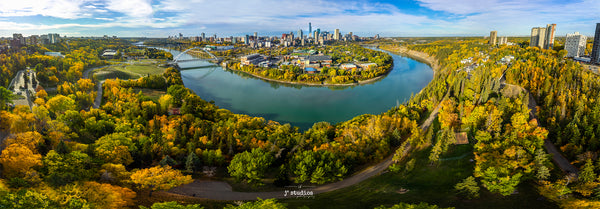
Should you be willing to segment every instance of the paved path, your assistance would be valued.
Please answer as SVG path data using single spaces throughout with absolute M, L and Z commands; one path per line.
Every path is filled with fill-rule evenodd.
M 102 95 L 103 91 L 102 84 L 103 86 L 104 81 L 101 81 L 97 83 L 97 93 L 96 97 L 94 101 L 93 108 L 97 109 L 100 107 L 102 99 Z M 108 66 L 103 66 L 92 68 L 85 70 L 82 74 L 84 79 L 88 79 L 89 77 L 89 73 L 94 70 L 105 67 L 109 66 L 107 65 Z
M 549 154 L 551 154 L 554 162 L 562 171 L 570 175 L 574 175 L 575 179 L 578 177 L 579 172 L 577 168 L 571 164 L 567 158 L 563 156 L 554 144 L 547 138 L 544 141 L 544 146 Z M 537 107 L 537 103 L 531 94 L 525 89 L 519 86 L 510 84 L 505 84 L 505 85 L 514 87 L 519 88 L 528 93 L 529 97 L 529 102 L 528 107 L 530 110 L 530 117 L 538 120 L 536 114 Z

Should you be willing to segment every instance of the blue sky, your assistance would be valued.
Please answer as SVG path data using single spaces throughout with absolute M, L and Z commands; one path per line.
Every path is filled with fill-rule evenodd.
M 295 33 L 299 29 L 308 30 L 308 22 L 312 22 L 313 29 L 319 28 L 325 31 L 332 31 L 338 27 L 342 33 L 352 32 L 362 36 L 371 36 L 377 34 L 384 36 L 481 36 L 488 35 L 490 30 L 497 30 L 499 36 L 528 35 L 532 27 L 544 26 L 549 23 L 557 23 L 557 37 L 577 31 L 590 36 L 594 33 L 596 23 L 600 21 L 600 0 L 447 0 L 238 0 L 1 0 L 0 5 L 0 36 L 6 37 L 18 32 L 24 35 L 54 33 L 70 36 L 98 36 L 105 35 L 127 36 L 164 37 L 181 33 L 185 36 L 196 36 L 203 32 L 209 35 L 216 34 L 222 36 L 250 34 L 254 32 L 273 35 L 291 31 Z

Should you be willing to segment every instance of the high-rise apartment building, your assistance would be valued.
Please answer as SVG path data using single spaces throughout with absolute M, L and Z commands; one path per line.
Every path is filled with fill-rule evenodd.
M 505 36 L 501 37 L 499 37 L 498 40 L 498 45 L 505 45 L 509 42 L 507 42 L 507 37 Z
M 489 43 L 490 45 L 495 46 L 497 42 L 496 43 L 497 39 L 497 31 L 492 31 L 490 32 Z
M 543 49 L 545 44 L 546 32 L 546 28 L 542 27 L 534 27 L 532 29 L 530 41 L 530 46 L 534 47 L 538 47 L 541 49 Z
M 556 27 L 556 24 L 547 24 L 546 29 L 546 41 L 544 47 L 546 49 L 553 49 L 554 43 L 554 39 Z
M 579 57 L 585 55 L 585 53 L 587 37 L 581 34 L 580 35 L 578 31 L 573 34 L 567 34 L 566 36 L 565 45 L 565 49 L 567 52 L 567 57 Z
M 547 24 L 547 26 L 545 27 L 536 27 L 532 28 L 531 36 L 530 41 L 530 46 L 534 47 L 538 47 L 541 49 L 552 49 L 554 45 L 554 39 L 556 27 L 556 24 Z
M 340 33 L 339 29 L 335 29 L 334 38 L 332 39 L 339 40 L 340 40 Z
M 593 63 L 599 63 L 600 61 L 600 23 L 597 23 L 596 30 L 595 30 L 593 46 L 592 50 L 591 61 Z
M 52 44 L 58 43 L 60 37 L 59 34 L 48 34 L 49 43 Z
M 11 48 L 16 49 L 18 49 L 25 45 L 25 40 L 22 34 L 17 34 L 16 32 L 14 35 L 13 33 L 13 38 L 11 42 Z

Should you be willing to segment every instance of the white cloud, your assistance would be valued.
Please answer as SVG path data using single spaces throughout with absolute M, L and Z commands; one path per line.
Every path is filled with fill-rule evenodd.
M 139 18 L 143 18 L 151 16 L 153 12 L 153 9 L 151 5 L 151 0 L 108 0 L 106 3 L 106 9 L 122 13 L 130 17 Z
M 0 32 L 12 30 L 54 30 L 59 29 L 76 31 L 80 29 L 121 27 L 128 28 L 144 28 L 139 33 L 158 33 L 159 29 L 169 28 L 172 33 L 180 31 L 196 34 L 201 32 L 218 33 L 232 33 L 286 31 L 306 30 L 308 21 L 313 23 L 313 29 L 319 28 L 330 31 L 337 28 L 345 32 L 361 32 L 369 34 L 379 33 L 393 35 L 439 34 L 444 35 L 462 34 L 483 35 L 492 30 L 498 30 L 500 35 L 527 35 L 531 27 L 544 25 L 548 23 L 557 23 L 557 34 L 573 32 L 588 25 L 589 31 L 578 30 L 586 35 L 592 32 L 599 18 L 600 0 L 585 0 L 578 2 L 567 2 L 551 3 L 541 0 L 467 0 L 459 1 L 437 0 L 417 0 L 419 5 L 443 13 L 429 16 L 403 13 L 394 5 L 382 3 L 373 3 L 368 0 L 331 1 L 325 0 L 168 0 L 160 1 L 142 0 L 0 0 L 0 17 L 8 18 L 0 21 Z M 35 16 L 37 15 L 49 16 L 71 20 L 66 24 L 39 24 L 35 22 L 20 23 L 10 18 L 20 16 Z M 89 18 L 104 21 L 99 24 L 83 24 L 78 18 Z
M 32 16 L 39 15 L 55 17 L 66 19 L 74 19 L 84 17 L 91 15 L 86 13 L 86 9 L 81 6 L 89 0 L 46 0 L 42 1 L 36 0 L 18 0 L 14 1 L 8 0 L 0 1 L 0 16 L 8 17 L 21 16 Z

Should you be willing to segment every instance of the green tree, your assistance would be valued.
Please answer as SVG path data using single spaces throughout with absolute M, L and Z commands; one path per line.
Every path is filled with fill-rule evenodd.
M 199 157 L 193 152 L 189 152 L 189 153 L 186 160 L 185 167 L 187 172 L 192 173 L 196 171 L 200 168 L 201 164 L 201 161 Z
M 89 179 L 94 172 L 92 164 L 92 160 L 87 154 L 76 151 L 71 152 L 67 154 L 60 154 L 53 150 L 51 150 L 44 158 L 43 162 L 46 173 L 46 181 L 55 186 L 60 186 L 68 184 L 72 182 L 82 180 Z
M 9 90 L 7 89 L 2 86 L 0 86 L 0 110 L 6 110 L 7 108 L 6 103 L 12 103 L 12 100 L 14 97 L 13 93 Z
M 282 203 L 278 203 L 276 199 L 269 199 L 263 200 L 259 198 L 257 199 L 259 200 L 252 202 L 247 202 L 237 206 L 229 205 L 223 208 L 226 209 L 267 209 L 265 208 L 272 209 L 287 209 L 286 205 Z
M 260 184 L 261 179 L 266 171 L 273 161 L 273 157 L 270 153 L 266 152 L 259 148 L 255 148 L 250 152 L 246 151 L 242 153 L 236 154 L 228 167 L 229 174 L 233 177 L 238 181 L 245 180 L 249 183 L 254 184 Z
M 596 179 L 596 175 L 594 171 L 594 166 L 591 159 L 587 159 L 586 163 L 583 167 L 580 173 L 579 178 L 581 181 L 585 183 L 592 182 Z
M 159 163 L 160 165 L 165 166 L 173 166 L 177 165 L 177 162 L 172 158 L 168 155 L 165 155 Z
M 459 183 L 456 184 L 454 188 L 458 191 L 458 193 L 463 195 L 470 199 L 477 198 L 479 197 L 479 191 L 480 189 L 476 182 L 474 176 L 470 176 L 465 179 Z
M 174 201 L 170 201 L 172 202 L 155 203 L 149 208 L 154 209 L 203 209 L 204 207 L 200 206 L 202 205 L 196 204 L 182 205 Z M 148 209 L 147 207 L 141 206 L 140 205 L 140 209 Z

